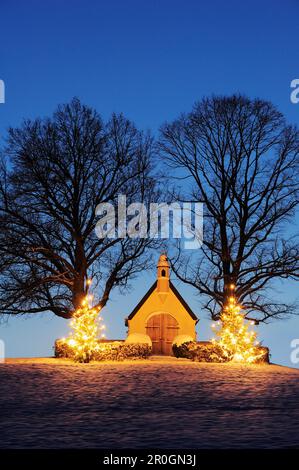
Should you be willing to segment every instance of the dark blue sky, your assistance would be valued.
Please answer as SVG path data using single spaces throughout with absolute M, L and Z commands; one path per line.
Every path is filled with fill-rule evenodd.
M 290 122 L 299 123 L 299 106 L 290 102 L 290 81 L 299 77 L 299 4 L 297 0 L 207 1 L 186 0 L 134 1 L 51 0 L 33 1 L 0 0 L 0 77 L 6 84 L 6 103 L 0 106 L 0 143 L 3 143 L 6 127 L 18 125 L 24 117 L 46 116 L 52 113 L 57 104 L 78 96 L 86 103 L 95 107 L 106 118 L 114 111 L 122 111 L 140 127 L 156 131 L 163 121 L 172 119 L 182 111 L 190 110 L 194 102 L 206 95 L 238 92 L 271 100 L 286 116 Z M 49 355 L 55 338 L 67 333 L 67 325 L 64 320 L 45 315 L 34 319 L 11 319 L 7 326 L 0 326 L 0 338 L 6 339 L 7 355 Z M 154 272 L 134 282 L 132 292 L 120 300 L 116 294 L 104 314 L 109 337 L 123 337 L 125 333 L 123 319 L 131 310 L 154 278 Z M 290 340 L 299 336 L 299 317 L 289 321 L 259 328 L 260 335 L 272 348 L 273 360 L 289 364 Z M 202 320 L 199 327 L 199 339 L 210 338 L 209 322 L 205 321 L 192 290 L 180 285 L 179 288 Z M 296 285 L 289 283 L 281 287 L 282 295 L 294 298 Z

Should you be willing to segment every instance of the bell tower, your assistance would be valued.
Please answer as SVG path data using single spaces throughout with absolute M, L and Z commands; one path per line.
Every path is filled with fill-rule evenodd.
M 158 293 L 168 293 L 169 289 L 169 288 L 170 267 L 166 254 L 161 254 L 157 265 L 157 289 Z

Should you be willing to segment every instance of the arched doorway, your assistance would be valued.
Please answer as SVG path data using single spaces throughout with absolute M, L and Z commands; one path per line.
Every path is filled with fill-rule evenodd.
M 165 313 L 160 314 L 152 315 L 147 322 L 146 329 L 147 335 L 151 337 L 152 343 L 152 348 L 153 354 L 162 355 L 173 355 L 172 350 L 172 344 L 173 340 L 179 333 L 179 325 L 175 318 L 169 314 Z

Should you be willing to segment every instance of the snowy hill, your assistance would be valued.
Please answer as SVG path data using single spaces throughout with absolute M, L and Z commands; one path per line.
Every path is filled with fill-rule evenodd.
M 80 365 L 71 363 L 66 360 L 38 359 L 9 360 L 0 367 L 1 448 L 190 448 L 276 448 L 299 447 L 299 371 L 274 365 L 243 366 L 231 364 L 200 364 L 178 359 L 153 357 L 150 361 Z

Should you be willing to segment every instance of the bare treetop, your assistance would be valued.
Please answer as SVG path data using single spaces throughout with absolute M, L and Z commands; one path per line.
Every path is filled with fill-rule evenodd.
M 212 97 L 197 103 L 189 114 L 182 115 L 172 123 L 166 123 L 161 129 L 160 150 L 169 165 L 179 169 L 177 177 L 186 180 L 180 197 L 204 202 L 204 244 L 197 257 L 180 250 L 172 262 L 173 268 L 180 279 L 193 286 L 206 297 L 205 307 L 216 320 L 227 299 L 231 282 L 236 285 L 236 296 L 247 310 L 247 316 L 258 321 L 264 321 L 271 317 L 279 317 L 296 312 L 295 307 L 272 299 L 268 290 L 276 279 L 282 278 L 299 279 L 299 248 L 296 236 L 286 235 L 285 228 L 291 231 L 298 200 L 299 189 L 298 170 L 299 136 L 297 128 L 286 124 L 284 117 L 271 103 L 257 99 L 253 101 L 239 94 L 229 97 Z
M 151 241 L 145 239 L 97 238 L 94 230 L 96 222 L 96 206 L 103 202 L 116 203 L 118 194 L 126 194 L 128 203 L 134 200 L 147 201 L 154 197 L 154 180 L 151 174 L 152 138 L 137 130 L 133 124 L 122 115 L 113 115 L 107 123 L 103 122 L 97 112 L 74 99 L 70 104 L 60 106 L 51 119 L 40 119 L 25 122 L 21 128 L 10 129 L 5 161 L 2 166 L 0 185 L 0 214 L 2 227 L 0 246 L 2 269 L 0 284 L 0 312 L 13 314 L 50 311 L 59 316 L 70 317 L 88 291 L 87 278 L 93 277 L 96 296 L 95 303 L 99 306 L 105 306 L 113 287 L 125 288 L 130 277 L 146 268 L 150 258 L 143 253 Z

